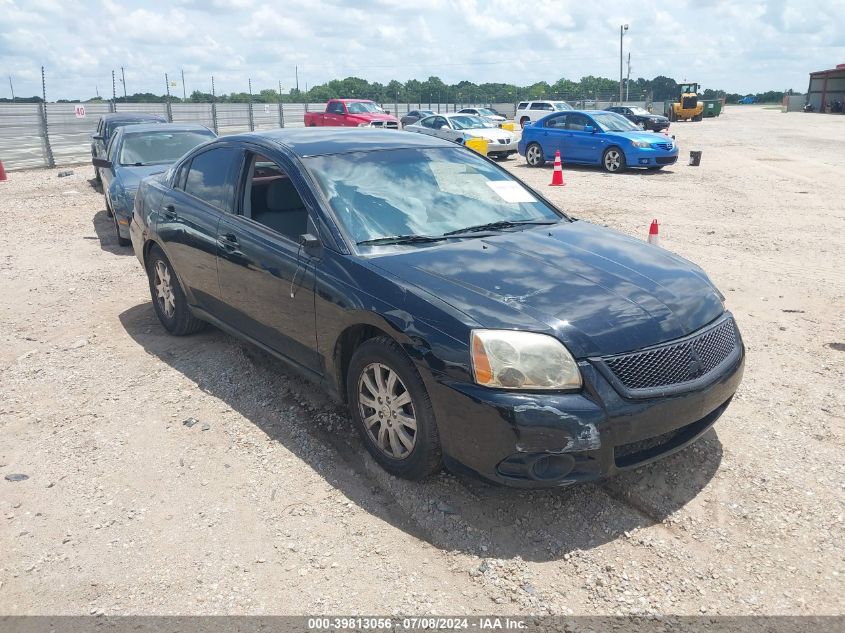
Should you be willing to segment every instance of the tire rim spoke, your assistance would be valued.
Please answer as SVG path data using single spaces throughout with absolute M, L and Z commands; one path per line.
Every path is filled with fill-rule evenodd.
M 357 396 L 359 413 L 365 430 L 373 444 L 383 453 L 392 459 L 405 459 L 413 452 L 416 440 L 417 426 L 412 396 L 398 373 L 383 363 L 371 363 L 364 368 L 359 378 Z

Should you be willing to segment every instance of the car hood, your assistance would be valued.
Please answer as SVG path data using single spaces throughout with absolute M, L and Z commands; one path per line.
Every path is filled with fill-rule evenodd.
M 486 138 L 487 139 L 494 140 L 506 138 L 510 142 L 514 140 L 514 135 L 509 131 L 498 128 L 488 128 L 463 130 L 464 133 L 470 136 Z
M 562 223 L 551 228 L 542 227 L 390 254 L 371 259 L 372 264 L 436 296 L 468 316 L 481 327 L 540 331 L 557 335 L 577 358 L 615 354 L 654 345 L 687 335 L 719 317 L 725 311 L 719 293 L 699 267 L 663 249 L 582 221 Z
M 141 180 L 148 176 L 166 171 L 169 167 L 169 164 L 160 164 L 156 165 L 134 166 L 120 166 L 117 171 L 116 178 L 122 184 L 125 189 L 133 190 L 138 188 Z
M 666 137 L 663 135 L 659 135 L 654 132 L 646 131 L 629 131 L 627 132 L 608 132 L 607 134 L 615 137 L 619 137 L 634 141 L 642 141 L 651 143 L 658 142 L 666 142 Z

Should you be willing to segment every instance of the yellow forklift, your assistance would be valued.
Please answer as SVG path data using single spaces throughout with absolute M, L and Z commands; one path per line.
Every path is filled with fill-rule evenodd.
M 703 117 L 704 103 L 699 99 L 698 92 L 700 86 L 696 83 L 680 84 L 680 99 L 676 102 L 667 102 L 666 107 L 666 115 L 672 122 L 685 120 L 701 121 Z

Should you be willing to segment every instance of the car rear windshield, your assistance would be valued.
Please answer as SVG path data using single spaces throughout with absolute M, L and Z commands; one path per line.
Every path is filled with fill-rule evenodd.
M 148 132 L 136 134 L 127 134 L 124 138 L 119 158 L 119 164 L 126 166 L 140 166 L 145 165 L 168 164 L 174 162 L 180 157 L 198 145 L 215 137 L 211 131 L 196 131 Z
M 594 119 L 605 132 L 614 132 L 639 131 L 639 128 L 626 118 L 619 114 L 611 112 L 600 112 L 592 114 Z
M 638 115 L 647 116 L 651 114 L 645 109 L 641 107 L 631 107 L 630 109 L 632 113 Z
M 553 106 L 556 110 L 560 111 L 571 110 L 573 109 L 570 105 L 564 102 L 553 102 Z
M 362 113 L 385 112 L 378 105 L 373 102 L 350 102 L 346 104 L 349 113 Z
M 563 215 L 538 198 L 505 171 L 464 148 L 411 148 L 321 156 L 304 159 L 307 169 L 313 174 L 338 221 L 354 243 L 394 236 L 439 236 L 468 227 L 506 221 L 559 221 Z M 374 247 L 361 246 L 366 251 Z

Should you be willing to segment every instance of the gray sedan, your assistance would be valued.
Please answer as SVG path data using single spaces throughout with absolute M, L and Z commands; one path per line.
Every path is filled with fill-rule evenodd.
M 412 110 L 405 115 L 401 117 L 400 121 L 403 128 L 408 125 L 418 122 L 419 120 L 434 114 L 433 110 Z

